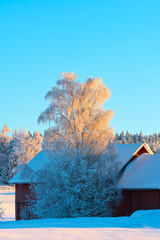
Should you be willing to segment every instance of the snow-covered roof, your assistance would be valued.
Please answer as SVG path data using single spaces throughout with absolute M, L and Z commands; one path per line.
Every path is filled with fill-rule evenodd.
M 118 160 L 121 164 L 121 168 L 123 168 L 131 159 L 131 158 L 135 156 L 139 150 L 143 147 L 145 147 L 145 148 L 149 154 L 153 154 L 153 153 L 148 145 L 149 144 L 143 143 L 137 143 L 133 144 L 116 144 L 117 150 Z
M 40 151 L 33 159 L 32 158 L 28 164 L 27 163 L 28 168 L 32 170 L 31 172 L 39 170 L 43 168 L 45 164 L 49 163 L 50 160 L 49 159 L 45 152 L 45 151 L 41 150 L 43 151 Z M 22 170 L 21 170 L 7 183 L 11 184 L 20 183 L 28 183 L 30 182 L 30 178 L 29 176 L 25 176 L 25 174 L 22 175 Z
M 129 164 L 128 165 L 124 171 L 119 181 L 119 187 L 123 189 L 160 189 L 160 154 L 151 155 L 144 153 Z
M 148 153 L 153 154 L 148 145 L 144 143 L 137 143 L 135 144 L 116 144 L 117 149 L 118 161 L 119 161 L 121 165 L 121 170 L 131 159 L 143 146 L 147 149 Z M 43 168 L 45 164 L 49 163 L 49 158 L 43 150 L 40 152 L 27 164 L 29 170 L 30 169 L 31 169 L 33 174 L 33 171 L 36 171 Z M 10 184 L 21 183 L 29 183 L 30 181 L 29 173 L 25 172 L 26 173 L 25 175 L 22 168 L 9 182 Z

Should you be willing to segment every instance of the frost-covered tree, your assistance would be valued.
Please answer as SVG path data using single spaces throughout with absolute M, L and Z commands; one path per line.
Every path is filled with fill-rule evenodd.
M 96 155 L 92 154 L 87 157 L 80 149 L 74 148 L 73 149 L 66 145 L 61 146 L 61 151 L 57 151 L 57 143 L 55 143 L 53 151 L 51 155 L 52 159 L 51 163 L 40 171 L 36 172 L 36 177 L 34 174 L 34 183 L 36 180 L 36 184 L 32 184 L 32 190 L 30 212 L 34 217 L 43 218 L 58 217 L 56 218 L 90 216 L 107 216 L 112 214 L 112 210 L 111 206 L 118 204 L 120 194 L 117 189 L 118 165 L 114 158 L 115 156 L 115 150 L 112 144 L 103 154 L 99 155 L 98 162 Z
M 2 179 L 5 183 L 6 182 L 10 179 L 27 163 L 40 151 L 41 151 L 41 144 L 43 140 L 43 137 L 41 133 L 37 131 L 36 133 L 35 131 L 32 137 L 31 133 L 26 130 L 20 130 L 19 133 L 17 128 L 13 133 L 12 138 L 10 142 L 10 152 L 8 156 L 8 161 L 6 165 L 3 169 Z
M 8 160 L 6 165 L 3 168 L 2 180 L 3 182 L 7 182 L 14 174 L 13 173 L 14 168 L 17 166 L 17 159 L 15 153 L 14 155 L 14 150 L 13 146 L 14 146 L 18 136 L 18 130 L 16 129 L 13 133 L 12 137 L 10 141 L 10 152 L 8 156 Z
M 32 152 L 34 156 L 33 157 L 41 151 L 42 149 L 43 135 L 38 131 L 37 131 L 33 133 L 32 140 Z
M 70 73 L 62 73 L 62 79 L 58 80 L 56 86 L 46 94 L 46 100 L 50 100 L 49 106 L 39 117 L 38 122 L 53 124 L 50 128 L 45 131 L 43 147 L 49 155 L 51 163 L 41 171 L 36 173 L 34 179 L 36 178 L 36 184 L 33 183 L 33 193 L 30 211 L 38 217 L 66 217 L 89 216 L 107 216 L 110 212 L 111 200 L 115 200 L 118 195 L 116 186 L 118 173 L 118 165 L 116 161 L 115 152 L 113 143 L 113 129 L 109 127 L 109 122 L 113 115 L 113 111 L 104 109 L 104 102 L 110 98 L 110 91 L 104 84 L 101 78 L 89 78 L 83 83 L 77 82 L 77 75 Z
M 17 130 L 13 133 L 13 137 L 11 140 L 11 149 L 10 154 L 8 159 L 8 163 L 4 169 L 3 170 L 3 174 L 2 178 L 4 182 L 6 182 L 17 172 L 22 168 L 23 164 L 28 162 L 32 157 L 31 153 L 28 150 L 30 144 L 31 138 L 30 134 L 25 130 L 20 130 L 18 134 L 18 130 Z
M 0 178 L 2 177 L 4 168 L 7 166 L 8 162 L 8 158 L 10 151 L 10 139 L 11 139 L 9 135 L 8 137 L 8 133 L 10 133 L 10 130 L 7 125 L 4 125 L 4 126 L 0 132 Z
M 158 145 L 157 146 L 156 153 L 159 154 L 160 154 L 160 144 Z
M 123 144 L 124 143 L 143 143 L 143 142 L 147 143 L 150 147 L 151 149 L 154 153 L 159 152 L 160 140 L 160 134 L 153 133 L 152 135 L 143 135 L 142 131 L 139 132 L 141 133 L 130 134 L 127 130 L 125 137 L 124 136 L 124 132 L 120 133 L 121 134 L 116 133 L 114 140 L 115 143 Z
M 16 157 L 17 155 L 17 164 L 20 165 L 24 163 L 27 163 L 32 157 L 33 156 L 32 151 L 32 146 L 31 148 L 32 142 L 32 137 L 30 133 L 26 130 L 20 130 L 18 135 L 17 136 L 13 145 L 13 152 L 14 150 Z
M 101 78 L 89 78 L 83 83 L 79 83 L 77 80 L 78 76 L 72 73 L 62 73 L 62 79 L 58 79 L 56 86 L 50 91 L 46 94 L 45 99 L 50 101 L 49 107 L 43 112 L 41 114 L 38 119 L 38 122 L 54 124 L 51 130 L 52 134 L 53 135 L 49 137 L 63 138 L 63 141 L 67 140 L 72 146 L 80 148 L 85 152 L 89 153 L 93 151 L 97 153 L 105 149 L 108 144 L 108 141 L 112 139 L 113 141 L 113 129 L 109 128 L 109 120 L 111 120 L 113 116 L 113 111 L 104 109 L 104 103 L 111 97 L 110 90 L 104 84 Z
M 126 141 L 126 143 L 133 143 L 132 137 L 131 136 L 127 130 L 125 137 Z

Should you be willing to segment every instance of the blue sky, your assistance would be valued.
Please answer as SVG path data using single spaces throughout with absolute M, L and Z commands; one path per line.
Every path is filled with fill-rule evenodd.
M 115 132 L 126 131 L 133 133 L 139 132 L 141 129 L 144 134 L 151 134 L 154 132 L 160 132 L 160 13 L 160 1 L 151 0 L 103 0 L 105 1 L 85 0 L 78 1 L 64 0 L 59 1 L 39 0 L 0 0 L 0 129 L 6 123 L 12 131 L 17 127 L 33 131 L 39 130 L 42 132 L 47 126 L 37 125 L 37 118 L 47 105 L 44 99 L 45 93 L 54 86 L 59 75 L 63 72 L 73 72 L 79 75 L 79 81 L 84 81 L 88 76 L 101 77 L 106 85 L 110 88 L 112 96 L 106 107 L 114 110 L 114 118 L 111 124 L 114 128 Z

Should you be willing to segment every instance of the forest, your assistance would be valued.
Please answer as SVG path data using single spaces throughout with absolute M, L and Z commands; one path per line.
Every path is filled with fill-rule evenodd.
M 24 164 L 29 162 L 36 154 L 42 150 L 43 134 L 36 130 L 33 134 L 25 129 L 20 129 L 22 130 L 15 129 L 12 134 L 10 130 L 6 124 L 5 124 L 0 132 L 0 176 L 2 182 L 6 182 L 11 178 L 22 168 Z M 139 133 L 132 134 L 127 131 L 126 134 L 123 130 L 121 133 L 116 133 L 114 137 L 114 144 L 124 144 L 141 143 L 146 142 L 154 153 L 160 153 L 160 133 L 155 133 L 148 135 L 143 135 L 142 131 Z M 45 132 L 45 139 L 47 136 L 47 132 Z

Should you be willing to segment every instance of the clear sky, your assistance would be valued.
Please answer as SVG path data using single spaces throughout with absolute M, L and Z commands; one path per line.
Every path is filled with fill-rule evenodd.
M 114 110 L 114 118 L 111 124 L 114 128 L 115 132 L 126 131 L 133 133 L 139 132 L 141 129 L 144 134 L 151 134 L 154 132 L 160 132 L 160 0 L 154 0 L 83 0 L 79 1 L 73 0 L 62 0 L 58 1 L 50 0 L 0 0 L 0 129 L 5 123 L 13 131 L 17 126 L 21 129 L 25 128 L 32 132 L 38 130 L 42 132 L 47 126 L 37 125 L 37 118 L 47 105 L 44 99 L 45 93 L 54 86 L 59 75 L 63 72 L 72 72 L 77 73 L 80 81 L 85 81 L 86 77 L 91 76 L 96 77 L 100 76 L 106 85 L 110 88 L 112 96 L 106 107 Z

